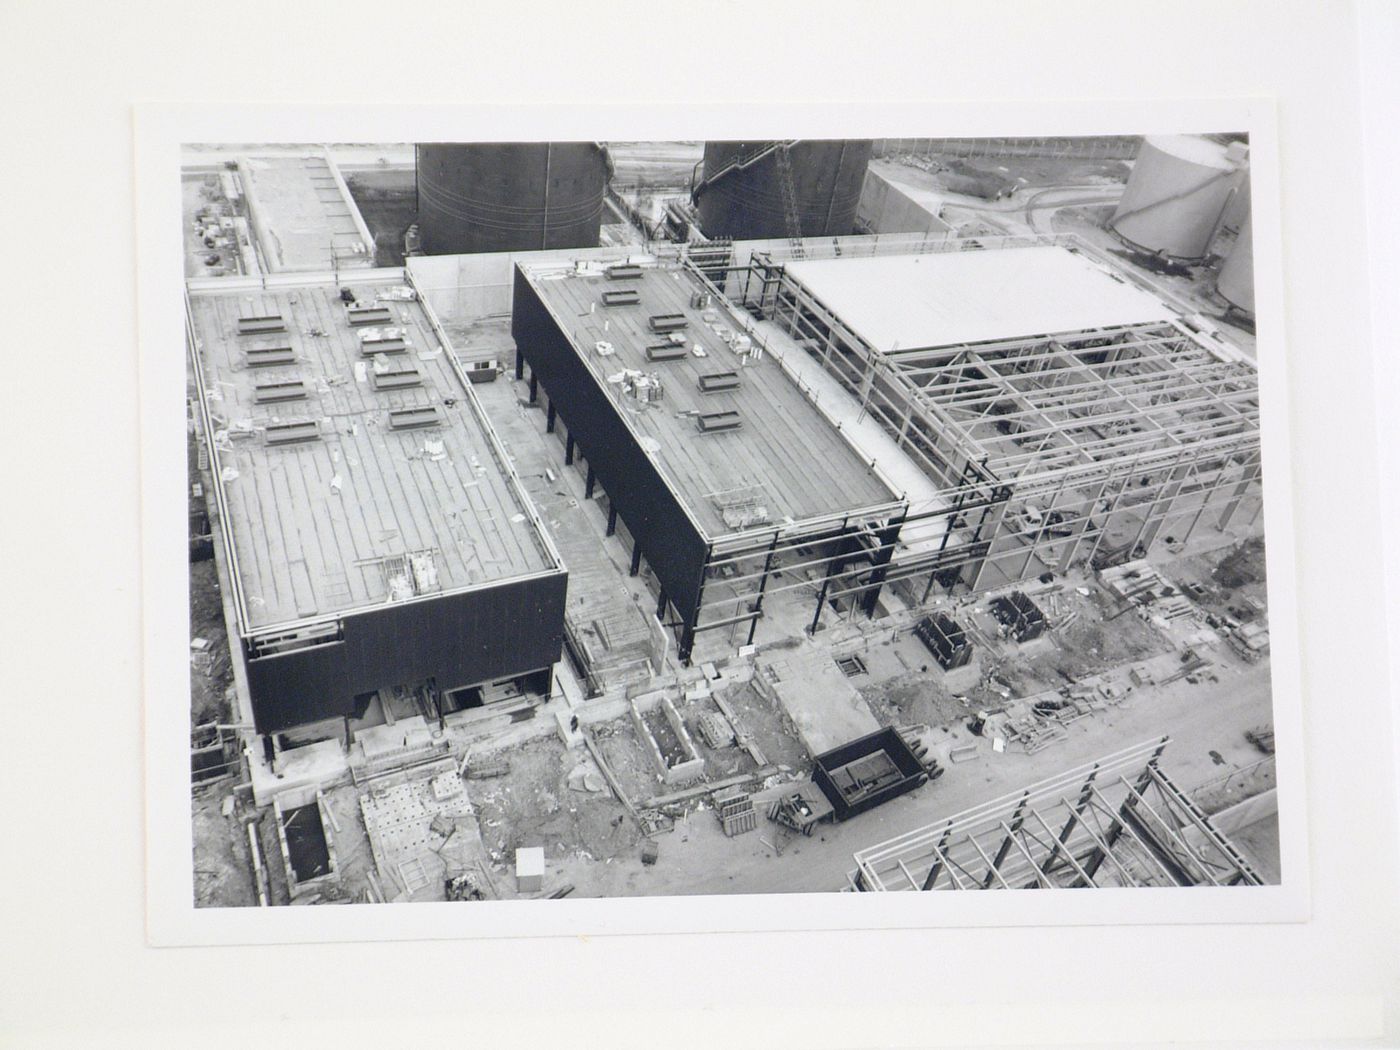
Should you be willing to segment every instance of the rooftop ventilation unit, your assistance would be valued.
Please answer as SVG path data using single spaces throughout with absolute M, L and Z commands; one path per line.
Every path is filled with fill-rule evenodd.
M 684 344 L 662 343 L 647 346 L 645 350 L 647 359 L 652 362 L 679 360 L 687 357 L 690 353 Z
M 406 409 L 389 411 L 389 427 L 394 430 L 404 430 L 415 429 L 440 425 L 442 421 L 438 407 L 429 405 Z
M 653 315 L 649 317 L 649 325 L 652 331 L 660 333 L 678 331 L 684 329 L 689 325 L 685 314 L 671 314 Z
M 620 264 L 608 267 L 605 272 L 608 279 L 617 280 L 640 279 L 642 275 L 642 269 L 639 265 L 627 264 Z
M 300 380 L 286 380 L 284 381 L 269 381 L 256 384 L 254 390 L 254 399 L 256 403 L 263 404 L 306 399 L 307 391 L 305 384 Z
M 406 352 L 408 345 L 405 339 L 398 337 L 381 337 L 377 338 L 365 339 L 361 341 L 361 354 L 365 356 L 372 356 L 378 354 L 393 354 Z
M 640 302 L 640 292 L 635 289 L 622 289 L 624 290 L 607 291 L 602 293 L 602 302 L 604 306 L 634 305 Z
M 734 371 L 726 371 L 703 374 L 698 377 L 698 388 L 705 394 L 734 390 L 739 388 L 741 384 L 739 373 Z
M 245 353 L 246 364 L 251 368 L 255 368 L 288 365 L 295 362 L 295 354 L 291 346 L 276 346 L 249 349 Z
M 697 416 L 697 425 L 700 432 L 705 433 L 713 433 L 738 429 L 742 426 L 742 418 L 737 411 L 723 411 L 711 413 L 703 413 Z
M 319 425 L 316 421 L 305 420 L 274 424 L 266 426 L 266 441 L 268 445 L 284 445 L 311 441 L 319 438 Z
M 237 323 L 237 331 L 239 335 L 262 334 L 286 331 L 285 320 L 279 315 L 240 317 Z
M 367 306 L 369 307 L 348 307 L 347 312 L 349 323 L 352 327 L 375 324 L 387 324 L 393 320 L 393 315 L 387 307 Z
M 410 368 L 372 372 L 372 381 L 376 390 L 388 390 L 409 388 L 421 386 L 423 381 L 421 375 L 416 369 Z

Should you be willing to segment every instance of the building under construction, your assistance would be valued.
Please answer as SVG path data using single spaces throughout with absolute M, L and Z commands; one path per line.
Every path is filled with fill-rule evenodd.
M 857 852 L 849 882 L 852 889 L 869 892 L 1029 888 L 1255 886 L 1264 882 L 1249 860 L 1163 770 L 1159 762 L 1168 740 L 1135 746 Z
M 1224 528 L 1237 514 L 1260 512 L 1259 407 L 1255 366 L 1149 285 L 1143 285 L 1083 243 L 1067 238 L 960 239 L 895 236 L 756 246 L 724 275 L 727 293 L 790 338 L 846 389 L 928 478 L 926 489 L 907 488 L 910 505 L 890 579 L 925 580 L 915 598 L 938 585 L 984 590 L 1088 561 L 1099 567 L 1143 555 L 1160 542 L 1181 543 L 1203 525 Z
M 531 402 L 546 399 L 548 429 L 564 428 L 566 463 L 586 462 L 586 494 L 607 500 L 609 535 L 623 526 L 631 543 L 633 576 L 646 564 L 659 582 L 658 617 L 677 633 L 677 656 L 688 661 L 697 632 L 744 624 L 752 637 L 771 593 L 809 586 L 807 573 L 815 576 L 812 627 L 829 600 L 858 600 L 872 610 L 893 552 L 907 506 L 873 462 L 864 458 L 778 361 L 765 357 L 764 347 L 684 256 L 677 261 L 611 265 L 555 262 L 517 265 L 512 322 L 518 378 L 528 371 Z

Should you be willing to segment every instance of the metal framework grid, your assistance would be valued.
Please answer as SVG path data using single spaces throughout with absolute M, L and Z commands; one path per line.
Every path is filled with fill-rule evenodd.
M 872 892 L 978 889 L 1263 885 L 1263 881 L 1242 853 L 1212 825 L 1208 817 L 1160 768 L 1159 760 L 1170 738 L 1164 737 L 1120 752 L 855 853 L 856 868 L 848 874 L 849 890 Z
M 945 492 L 936 504 L 914 502 L 906 518 L 904 536 L 934 537 L 901 553 L 887 575 L 890 580 L 929 574 L 925 597 L 939 574 L 954 572 L 974 591 L 1016 581 L 1085 557 L 1097 565 L 1124 561 L 1148 551 L 1168 521 L 1175 536 L 1186 540 L 1209 511 L 1222 531 L 1248 499 L 1260 513 L 1259 407 L 1255 367 L 1179 322 L 1144 324 L 981 343 L 880 352 L 784 269 L 790 252 L 772 245 L 741 269 L 742 285 L 727 274 L 724 285 L 736 299 L 786 332 L 846 388 Z M 974 250 L 1054 244 L 1084 253 L 1104 266 L 1110 265 L 1077 239 L 1025 237 L 975 241 L 857 237 L 807 244 L 803 258 Z M 1187 309 L 1153 286 L 1142 285 L 1178 310 Z

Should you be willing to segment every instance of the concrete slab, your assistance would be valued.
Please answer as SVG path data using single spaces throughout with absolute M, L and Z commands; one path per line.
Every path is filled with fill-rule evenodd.
M 759 656 L 754 681 L 759 691 L 778 703 L 796 727 L 803 746 L 814 756 L 881 729 L 880 724 L 859 692 L 850 684 L 829 653 L 804 641 L 798 648 L 770 652 Z

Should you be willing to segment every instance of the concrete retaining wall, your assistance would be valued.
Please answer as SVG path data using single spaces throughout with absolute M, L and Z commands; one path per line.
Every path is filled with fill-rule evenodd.
M 678 785 L 701 779 L 703 775 L 703 761 L 670 698 L 660 695 L 659 706 L 663 716 L 677 738 L 686 757 L 675 765 L 669 765 L 654 736 L 645 721 L 642 709 L 635 700 L 629 701 L 629 712 L 634 730 L 658 774 L 667 785 Z

